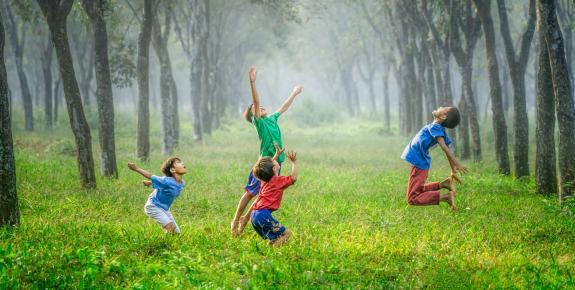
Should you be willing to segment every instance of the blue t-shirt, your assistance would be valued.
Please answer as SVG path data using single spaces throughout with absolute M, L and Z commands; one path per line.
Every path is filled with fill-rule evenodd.
M 429 170 L 431 163 L 431 158 L 429 154 L 429 149 L 438 144 L 436 137 L 443 137 L 447 146 L 449 146 L 452 142 L 445 131 L 445 128 L 440 124 L 434 122 L 423 127 L 405 148 L 401 158 L 417 168 L 424 170 Z
M 161 177 L 153 175 L 150 178 L 152 182 L 152 187 L 156 190 L 150 195 L 150 199 L 153 204 L 165 210 L 169 210 L 170 207 L 173 202 L 180 194 L 185 185 L 183 180 L 179 183 L 172 177 L 165 176 Z

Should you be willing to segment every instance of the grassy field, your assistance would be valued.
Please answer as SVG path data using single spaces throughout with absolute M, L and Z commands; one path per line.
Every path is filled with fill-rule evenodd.
M 174 204 L 172 211 L 182 231 L 180 236 L 167 236 L 142 211 L 150 190 L 141 186 L 141 177 L 127 169 L 126 163 L 135 160 L 135 123 L 119 117 L 116 137 L 120 175 L 118 180 L 98 179 L 98 189 L 86 192 L 80 188 L 70 128 L 63 125 L 53 131 L 23 132 L 17 123 L 15 134 L 18 190 L 21 212 L 21 227 L 0 231 L 0 288 L 201 288 L 431 288 L 446 289 L 471 288 L 575 288 L 575 219 L 572 207 L 558 205 L 555 197 L 547 198 L 534 193 L 534 182 L 528 179 L 519 181 L 497 175 L 488 134 L 484 140 L 485 162 L 480 164 L 464 162 L 472 171 L 463 178 L 464 184 L 458 188 L 458 212 L 452 213 L 446 205 L 427 207 L 406 207 L 405 190 L 409 168 L 399 157 L 408 139 L 392 133 L 383 133 L 377 122 L 351 121 L 314 128 L 302 128 L 287 118 L 282 121 L 285 147 L 299 151 L 300 180 L 285 192 L 282 207 L 274 215 L 295 234 L 283 248 L 270 249 L 249 226 L 238 240 L 230 236 L 229 225 L 248 173 L 258 154 L 258 140 L 254 129 L 238 119 L 227 123 L 201 144 L 192 143 L 189 122 L 182 124 L 182 141 L 177 153 L 187 165 L 186 188 Z M 159 151 L 159 124 L 154 124 L 152 142 L 153 150 L 150 162 L 137 164 L 157 174 L 163 157 Z M 438 148 L 434 150 L 430 179 L 441 180 L 449 173 L 448 164 Z M 98 160 L 97 132 L 93 132 L 95 156 Z M 291 167 L 286 163 L 282 173 L 287 174 Z

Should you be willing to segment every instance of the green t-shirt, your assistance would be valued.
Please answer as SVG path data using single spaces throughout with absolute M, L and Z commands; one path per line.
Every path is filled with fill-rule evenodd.
M 267 156 L 272 157 L 275 155 L 275 148 L 273 142 L 276 141 L 280 148 L 284 148 L 283 147 L 280 128 L 277 123 L 277 121 L 280 115 L 280 112 L 275 112 L 275 113 L 266 117 L 262 118 L 256 118 L 254 115 L 253 123 L 256 128 L 260 141 L 260 154 L 263 158 Z M 285 159 L 285 154 L 282 152 L 278 159 L 278 162 L 282 163 Z

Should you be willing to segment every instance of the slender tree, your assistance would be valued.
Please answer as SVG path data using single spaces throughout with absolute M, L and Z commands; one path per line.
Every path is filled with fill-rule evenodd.
M 531 44 L 533 38 L 535 27 L 535 0 L 529 0 L 529 18 L 524 32 L 521 37 L 521 44 L 517 55 L 512 41 L 507 16 L 507 12 L 505 0 L 497 0 L 500 23 L 500 28 L 505 48 L 505 53 L 509 69 L 509 73 L 513 88 L 513 108 L 514 112 L 513 117 L 513 150 L 515 177 L 519 178 L 525 176 L 529 176 L 528 150 L 529 152 L 528 120 L 526 102 L 525 72 L 526 72 Z
M 78 151 L 78 164 L 81 182 L 83 188 L 95 188 L 96 184 L 93 161 L 90 129 L 85 117 L 78 85 L 75 75 L 70 47 L 68 41 L 66 20 L 73 4 L 74 0 L 65 0 L 55 3 L 50 0 L 38 0 L 38 3 L 47 21 L 56 52 L 64 88 L 65 98 L 71 126 L 75 139 Z
M 490 86 L 490 94 L 493 117 L 492 116 L 495 141 L 495 148 L 499 174 L 510 175 L 510 168 L 508 152 L 507 131 L 507 126 L 505 120 L 501 93 L 502 89 L 499 74 L 499 68 L 496 53 L 495 32 L 491 14 L 491 0 L 473 0 L 482 23 L 484 34 Z
M 106 0 L 83 0 L 82 4 L 91 22 L 94 34 L 95 70 L 97 87 L 96 92 L 96 98 L 98 109 L 98 115 L 99 141 L 101 149 L 100 163 L 102 176 L 118 178 L 115 149 L 114 126 L 114 106 L 108 54 L 108 39 L 105 13 L 109 8 Z
M 51 129 L 53 124 L 53 105 L 52 84 L 53 80 L 52 75 L 53 44 L 48 34 L 48 39 L 46 42 L 46 46 L 43 52 L 42 57 L 42 68 L 44 83 L 44 102 L 45 124 L 45 129 Z
M 138 123 L 137 146 L 137 156 L 142 160 L 147 160 L 149 157 L 150 145 L 149 100 L 149 49 L 151 37 L 153 20 L 154 14 L 152 4 L 152 0 L 144 0 L 144 15 L 138 41 L 138 51 L 137 74 L 139 91 L 138 110 Z
M 16 171 L 14 158 L 12 134 L 11 129 L 11 118 L 7 76 L 4 58 L 4 45 L 5 39 L 2 15 L 0 15 L 0 226 L 18 226 L 20 217 L 18 202 L 16 183 Z
M 23 65 L 24 61 L 24 50 L 26 41 L 27 29 L 26 23 L 22 23 L 19 27 L 8 1 L 3 1 L 4 9 L 6 16 L 6 25 L 9 37 L 15 58 L 16 68 L 19 80 L 25 115 L 25 130 L 30 131 L 34 130 L 33 115 L 33 101 L 28 83 L 28 79 Z M 18 31 L 20 31 L 20 35 L 18 35 Z

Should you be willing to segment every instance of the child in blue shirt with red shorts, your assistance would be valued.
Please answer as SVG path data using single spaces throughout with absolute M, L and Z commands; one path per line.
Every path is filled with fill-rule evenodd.
M 446 202 L 451 206 L 452 210 L 456 210 L 455 199 L 455 190 L 452 183 L 455 179 L 460 185 L 461 182 L 457 175 L 458 171 L 462 173 L 467 172 L 467 168 L 459 163 L 452 152 L 448 147 L 452 142 L 445 131 L 445 128 L 454 128 L 460 123 L 460 117 L 459 110 L 455 107 L 441 107 L 433 112 L 434 119 L 433 123 L 424 126 L 405 148 L 401 158 L 411 164 L 411 169 L 409 177 L 406 197 L 408 204 L 421 206 L 428 205 L 437 205 L 441 202 Z M 442 182 L 438 182 L 426 183 L 428 173 L 431 163 L 431 158 L 429 155 L 429 149 L 439 144 L 439 145 L 444 152 L 448 160 L 451 167 L 451 176 Z M 446 189 L 450 192 L 441 196 L 440 189 Z

